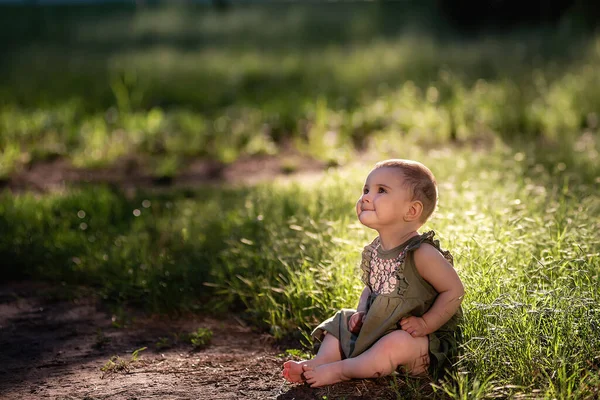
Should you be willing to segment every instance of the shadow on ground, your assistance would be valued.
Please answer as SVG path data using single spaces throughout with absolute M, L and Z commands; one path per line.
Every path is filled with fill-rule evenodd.
M 255 398 L 275 398 L 289 389 L 278 374 L 283 359 L 267 337 L 253 332 L 242 323 L 228 317 L 221 321 L 196 316 L 174 320 L 164 317 L 139 317 L 125 323 L 100 308 L 92 297 L 67 300 L 59 298 L 62 292 L 41 284 L 15 283 L 0 287 L 0 345 L 3 350 L 0 356 L 0 399 L 51 398 L 97 399 L 112 398 L 159 398 L 220 399 L 244 397 Z M 176 340 L 182 333 L 195 331 L 199 326 L 213 330 L 214 336 L 211 345 L 200 351 L 194 351 L 190 343 Z M 132 362 L 132 352 L 145 347 L 137 360 Z M 101 370 L 112 359 L 114 363 L 112 368 Z M 113 320 L 126 325 L 120 328 L 113 325 Z
M 0 285 L 0 382 L 0 399 L 58 398 L 63 399 L 239 399 L 303 399 L 368 398 L 389 399 L 396 398 L 387 379 L 354 381 L 317 389 L 302 385 L 289 385 L 281 377 L 281 366 L 284 361 L 283 350 L 274 344 L 270 336 L 255 332 L 234 316 L 225 316 L 221 319 L 193 315 L 183 316 L 173 319 L 163 316 L 116 316 L 101 307 L 95 298 L 84 293 L 67 293 L 73 290 L 67 287 L 52 287 L 46 284 L 25 282 Z M 185 333 L 196 331 L 199 327 L 208 328 L 213 332 L 213 338 L 209 346 L 196 352 L 185 338 Z M 135 361 L 132 356 L 133 351 L 146 347 Z

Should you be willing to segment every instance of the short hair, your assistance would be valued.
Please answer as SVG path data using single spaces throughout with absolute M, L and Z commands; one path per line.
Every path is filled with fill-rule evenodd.
M 437 184 L 434 175 L 426 166 L 419 162 L 411 160 L 399 159 L 390 159 L 376 163 L 374 169 L 387 167 L 400 169 L 404 179 L 403 184 L 410 190 L 412 197 L 411 201 L 418 200 L 423 204 L 423 209 L 420 221 L 425 223 L 436 209 L 438 201 L 438 195 Z

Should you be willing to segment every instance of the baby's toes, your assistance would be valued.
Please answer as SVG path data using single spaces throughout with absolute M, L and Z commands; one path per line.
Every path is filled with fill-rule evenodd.
M 315 373 L 314 369 L 306 365 L 303 365 L 303 375 L 307 381 L 307 382 L 311 383 L 312 382 L 309 382 L 315 378 Z

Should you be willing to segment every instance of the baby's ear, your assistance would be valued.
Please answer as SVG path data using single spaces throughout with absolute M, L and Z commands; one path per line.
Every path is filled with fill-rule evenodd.
M 416 201 L 412 201 L 409 207 L 407 212 L 404 217 L 405 222 L 413 222 L 411 221 L 419 220 L 422 214 L 423 210 L 423 203 L 418 200 L 414 200 Z

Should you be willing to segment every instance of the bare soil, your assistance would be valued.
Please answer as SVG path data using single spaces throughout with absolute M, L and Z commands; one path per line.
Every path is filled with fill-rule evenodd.
M 66 159 L 62 158 L 29 164 L 16 171 L 8 178 L 0 181 L 0 189 L 7 188 L 14 192 L 29 191 L 43 192 L 60 190 L 72 184 L 92 184 L 96 183 L 116 185 L 123 188 L 142 187 L 188 187 L 203 184 L 240 184 L 249 185 L 270 180 L 279 177 L 299 177 L 321 174 L 327 166 L 324 162 L 294 153 L 275 156 L 263 156 L 243 157 L 230 164 L 226 164 L 204 159 L 192 159 L 174 176 L 159 176 L 153 173 L 147 162 L 134 156 L 125 157 L 108 166 L 95 168 L 79 168 L 74 166 Z
M 45 284 L 26 282 L 0 285 L 0 399 L 77 399 L 86 400 L 109 399 L 327 399 L 344 398 L 391 399 L 396 397 L 388 379 L 351 381 L 324 388 L 314 389 L 302 384 L 288 384 L 281 376 L 281 364 L 291 357 L 283 355 L 286 347 L 276 344 L 270 336 L 254 331 L 236 316 L 228 315 L 219 318 L 194 315 L 171 318 L 164 316 L 133 316 L 125 325 L 108 312 L 93 296 L 78 296 L 74 298 L 63 292 L 63 288 L 53 288 Z M 210 345 L 196 351 L 188 341 L 176 339 L 201 327 L 209 329 L 214 333 Z M 131 355 L 134 351 L 145 347 L 136 359 Z

